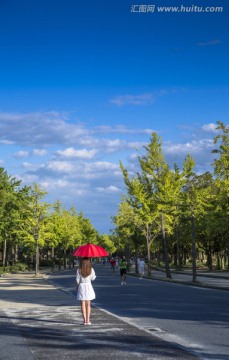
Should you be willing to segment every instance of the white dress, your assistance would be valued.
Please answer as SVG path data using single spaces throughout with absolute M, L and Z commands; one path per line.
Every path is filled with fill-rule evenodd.
M 91 281 L 95 280 L 96 276 L 93 268 L 91 269 L 91 273 L 90 275 L 86 277 L 82 277 L 79 272 L 79 269 L 77 269 L 76 276 L 76 282 L 78 286 L 77 296 L 76 299 L 79 300 L 91 300 L 95 299 L 95 293 L 91 283 Z
M 144 260 L 139 260 L 138 265 L 138 269 L 139 273 L 144 275 L 145 268 L 145 264 Z

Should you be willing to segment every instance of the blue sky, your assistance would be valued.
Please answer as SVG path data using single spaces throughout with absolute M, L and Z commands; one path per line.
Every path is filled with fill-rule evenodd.
M 115 0 L 98 1 L 94 0 L 0 0 L 0 163 L 11 175 L 19 177 L 26 184 L 39 183 L 48 190 L 48 201 L 61 200 L 66 209 L 72 206 L 85 213 L 100 232 L 108 232 L 112 225 L 109 218 L 116 213 L 121 194 L 125 191 L 119 167 L 119 159 L 131 170 L 136 170 L 136 147 L 141 154 L 142 146 L 148 142 L 152 131 L 156 131 L 162 138 L 165 155 L 169 162 L 175 161 L 180 165 L 189 151 L 196 161 L 196 172 L 207 171 L 212 160 L 213 139 L 217 119 L 227 123 L 229 118 L 228 99 L 229 88 L 228 81 L 228 3 L 224 0 Z M 158 13 L 158 6 L 181 6 L 190 7 L 193 6 L 211 7 L 211 12 L 201 12 Z M 131 5 L 155 5 L 155 12 L 131 12 Z M 212 11 L 213 7 L 223 7 L 223 12 Z

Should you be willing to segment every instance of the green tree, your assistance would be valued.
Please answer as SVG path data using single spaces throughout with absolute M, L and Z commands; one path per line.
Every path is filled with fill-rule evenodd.
M 112 218 L 113 222 L 116 226 L 114 232 L 120 240 L 120 253 L 124 245 L 125 250 L 125 254 L 129 264 L 131 251 L 134 250 L 136 257 L 138 257 L 139 247 L 142 243 L 142 238 L 140 234 L 139 227 L 139 221 L 137 214 L 134 210 L 127 198 L 123 197 L 120 204 L 119 203 L 119 208 L 117 214 Z
M 229 135 L 229 127 L 222 122 L 221 121 L 217 121 L 218 126 L 216 128 L 220 133 L 214 137 L 214 144 L 218 144 L 218 148 L 212 150 L 212 153 L 219 155 L 214 161 L 212 165 L 214 166 L 214 173 L 218 180 L 219 197 L 222 199 L 222 195 L 227 199 L 226 204 L 225 213 L 225 217 L 227 224 L 227 254 L 228 272 L 229 270 Z
M 72 257 L 72 252 L 75 247 L 80 245 L 82 236 L 81 231 L 79 217 L 74 207 L 69 210 L 63 209 L 60 201 L 59 200 L 54 203 L 53 207 L 53 211 L 49 214 L 46 226 L 45 227 L 45 233 L 46 241 L 48 245 L 52 250 L 52 258 L 54 262 L 54 249 L 57 248 L 58 249 L 59 269 L 61 268 L 62 256 L 63 252 L 63 256 L 64 268 L 66 268 L 67 260 L 67 252 L 69 252 L 69 268 L 71 268 Z
M 106 249 L 106 250 L 110 256 L 111 255 L 116 252 L 116 247 L 113 240 L 113 237 L 107 234 L 103 234 L 99 236 L 99 245 Z
M 73 247 L 78 246 L 81 240 L 82 236 L 81 232 L 79 219 L 74 209 L 73 208 L 69 211 L 65 210 L 62 211 L 61 218 L 61 243 L 60 243 L 63 249 L 64 253 L 64 268 L 66 268 L 66 255 L 68 248 L 69 250 L 70 254 L 73 248 Z
M 89 243 L 96 244 L 98 244 L 99 235 L 97 231 L 91 223 L 89 219 L 85 217 L 83 213 L 81 211 L 78 216 L 79 220 L 79 223 L 81 231 L 81 245 Z
M 148 275 L 151 276 L 151 246 L 153 241 L 158 235 L 158 229 L 156 209 L 157 209 L 155 200 L 152 196 L 152 188 L 150 183 L 150 179 L 145 176 L 145 174 L 142 175 L 138 173 L 136 177 L 130 178 L 128 172 L 121 163 L 120 165 L 123 173 L 125 183 L 127 187 L 128 195 L 128 201 L 130 205 L 133 209 L 136 216 L 137 222 L 137 226 L 145 237 L 146 241 L 147 254 L 148 266 Z
M 165 188 L 169 189 L 168 181 L 170 172 L 162 151 L 162 145 L 161 140 L 156 133 L 153 133 L 148 146 L 144 147 L 146 154 L 138 158 L 141 170 L 136 176 L 130 179 L 128 172 L 121 163 L 121 167 L 123 174 L 125 183 L 127 187 L 131 205 L 138 216 L 142 231 L 146 238 L 148 265 L 148 275 L 151 275 L 151 246 L 154 239 L 161 233 L 162 234 L 164 253 L 164 257 L 166 265 L 166 271 L 167 277 L 171 277 L 167 249 L 167 244 L 165 234 L 165 227 L 168 227 L 170 217 L 167 212 L 165 217 L 165 203 L 164 196 Z
M 21 220 L 23 216 L 25 204 L 28 199 L 28 187 L 21 187 L 21 182 L 15 178 L 8 175 L 4 168 L 0 168 L 0 239 L 3 244 L 3 266 L 5 266 L 8 261 L 8 257 L 9 251 L 7 251 L 7 243 L 9 246 L 11 242 L 11 257 L 14 262 L 14 245 L 16 241 L 15 237 L 18 233 L 17 232 L 22 228 L 22 224 Z
M 39 272 L 40 252 L 40 247 L 44 245 L 44 238 L 42 235 L 44 231 L 42 231 L 44 224 L 45 217 L 47 216 L 50 205 L 46 202 L 42 201 L 43 197 L 48 193 L 38 185 L 39 184 L 34 183 L 30 191 L 30 216 L 28 220 L 28 225 L 29 233 L 28 242 L 30 242 L 30 246 L 35 249 L 35 276 L 38 276 Z

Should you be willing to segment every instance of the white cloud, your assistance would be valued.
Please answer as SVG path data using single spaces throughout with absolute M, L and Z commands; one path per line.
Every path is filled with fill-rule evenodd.
M 36 165 L 32 166 L 32 165 L 28 163 L 24 163 L 23 166 L 28 172 L 30 174 L 35 174 L 40 177 L 40 180 L 43 181 L 43 179 L 52 178 L 56 181 L 61 175 L 62 181 L 69 181 L 70 183 L 78 181 L 81 181 L 86 183 L 98 180 L 103 182 L 107 181 L 108 178 L 119 179 L 121 175 L 119 164 L 114 163 L 106 161 L 97 161 L 95 162 L 78 160 L 80 161 L 70 160 L 57 160 L 49 160 L 46 164 Z
M 23 162 L 22 164 L 22 168 L 23 167 L 27 169 L 36 169 L 36 166 L 34 164 L 27 162 Z
M 52 203 L 58 199 L 68 206 L 75 206 L 77 210 L 85 212 L 86 216 L 92 215 L 97 222 L 106 215 L 107 219 L 111 215 L 120 200 L 120 192 L 125 190 L 122 174 L 119 165 L 119 160 L 128 165 L 130 175 L 138 170 L 138 163 L 137 156 L 144 152 L 143 146 L 147 144 L 153 130 L 149 129 L 129 128 L 121 125 L 111 126 L 97 126 L 91 127 L 81 123 L 74 123 L 67 113 L 51 112 L 47 113 L 15 114 L 0 114 L 0 141 L 6 157 L 13 153 L 17 154 L 17 161 L 11 157 L 12 165 L 5 159 L 8 168 L 8 172 L 22 180 L 24 184 L 30 185 L 35 182 L 46 188 Z M 185 143 L 163 142 L 163 150 L 168 160 L 176 161 L 180 167 L 188 152 L 196 159 L 198 171 L 204 170 L 211 161 L 212 140 L 207 140 L 215 130 L 215 124 L 205 124 L 195 132 L 194 130 L 188 134 L 190 140 Z M 126 99 L 130 101 L 143 101 L 143 97 L 138 99 Z M 10 166 L 17 171 L 16 175 L 10 171 Z M 26 156 L 30 156 L 29 162 L 24 161 Z M 150 94 L 157 97 L 161 94 Z
M 105 125 L 107 126 L 98 126 L 94 128 L 93 133 L 107 133 L 112 134 L 110 133 L 129 134 L 147 134 L 151 135 L 154 130 L 152 129 L 131 129 L 121 125 L 113 127 L 109 126 Z
M 96 189 L 98 192 L 110 194 L 115 193 L 120 193 L 121 191 L 122 190 L 118 188 L 115 186 L 111 185 L 105 188 L 106 187 L 97 187 Z
M 8 140 L 1 139 L 0 142 L 0 144 L 7 145 L 13 145 L 15 142 Z
M 87 191 L 83 189 L 75 188 L 72 192 L 75 196 L 82 197 L 88 194 L 88 191 Z
M 42 156 L 46 155 L 47 154 L 47 150 L 43 149 L 35 149 L 31 151 L 31 152 L 23 150 L 18 151 L 12 155 L 15 157 L 18 158 L 28 157 L 29 155 Z
M 127 95 L 117 96 L 110 100 L 110 102 L 117 106 L 130 105 L 134 105 L 136 106 L 150 104 L 154 102 L 155 100 L 155 95 L 151 93 L 147 94 L 137 95 Z
M 19 145 L 28 146 L 41 146 L 42 148 L 48 145 L 60 144 L 79 143 L 82 136 L 87 136 L 90 131 L 80 124 L 73 124 L 68 122 L 68 118 L 66 113 L 51 112 L 41 113 L 35 113 L 15 114 L 9 113 L 0 113 L 0 142 L 9 143 L 9 144 L 16 143 Z
M 216 129 L 217 125 L 213 123 L 208 123 L 210 124 L 203 125 L 201 129 L 205 132 L 212 133 L 216 133 L 219 131 L 217 130 Z
M 46 180 L 40 182 L 41 186 L 42 187 L 46 189 L 51 192 L 56 191 L 61 191 L 61 194 L 58 195 L 61 197 L 67 197 L 71 198 L 72 195 L 82 196 L 86 194 L 87 194 L 88 190 L 87 189 L 87 184 L 78 183 L 74 181 L 71 181 L 67 179 L 55 179 L 48 177 L 47 176 Z
M 181 168 L 184 160 L 184 159 L 189 153 L 193 158 L 195 162 L 195 171 L 202 172 L 208 171 L 212 171 L 211 162 L 212 164 L 214 156 L 211 152 L 214 148 L 213 140 L 209 139 L 198 139 L 200 140 L 195 140 L 185 143 L 174 143 L 168 142 L 164 143 L 163 148 L 165 155 L 166 159 L 172 167 L 174 162 Z
M 51 185 L 52 187 L 65 188 L 69 186 L 70 186 L 71 183 L 68 181 L 64 179 L 59 179 L 53 182 L 53 180 L 50 185 L 50 182 L 48 186 L 50 187 Z M 48 185 L 48 182 L 47 183 Z
M 29 156 L 29 152 L 28 151 L 24 151 L 23 150 L 19 151 L 15 153 L 14 154 L 13 156 L 17 158 L 29 157 L 27 156 Z
M 110 162 L 104 161 L 101 161 L 92 163 L 86 165 L 88 168 L 98 170 L 103 171 L 107 170 L 105 171 L 115 170 L 120 167 L 118 165 Z
M 122 140 L 119 138 L 113 139 L 109 138 L 112 133 L 131 135 L 151 135 L 152 129 L 130 129 L 121 125 L 112 127 L 110 126 L 102 126 L 88 127 L 84 124 L 70 122 L 67 113 L 49 112 L 44 113 L 40 112 L 20 114 L 0 113 L 0 143 L 10 145 L 14 144 L 25 147 L 32 148 L 29 152 L 30 155 L 41 156 L 47 155 L 49 147 L 63 146 L 67 146 L 66 150 L 59 150 L 58 155 L 69 158 L 73 157 L 85 159 L 93 158 L 98 152 L 102 153 L 107 152 L 115 152 L 134 147 L 133 144 L 129 143 L 128 139 Z M 108 134 L 107 137 L 101 138 L 97 134 Z
M 102 180 L 106 182 L 107 178 L 114 178 L 119 177 L 121 173 L 120 172 L 119 165 L 114 163 L 103 161 L 98 161 L 96 162 L 92 162 L 88 163 L 80 164 L 80 171 L 77 175 L 77 177 L 82 177 L 88 180 L 97 179 L 104 179 Z
M 28 173 L 25 173 L 21 174 L 14 174 L 15 177 L 21 180 L 25 184 L 30 185 L 34 183 L 38 183 L 40 180 L 39 176 L 35 174 Z
M 62 156 L 60 157 L 71 158 L 88 159 L 92 159 L 97 153 L 98 152 L 94 149 L 90 150 L 85 149 L 77 150 L 71 147 L 64 150 L 58 150 L 56 153 L 56 154 Z
M 131 163 L 135 163 L 139 160 L 138 159 L 139 154 L 136 152 L 132 154 L 128 157 L 128 161 Z
M 34 149 L 32 152 L 33 155 L 38 156 L 43 156 L 47 154 L 47 150 L 43 149 Z
M 127 144 L 127 142 L 119 139 L 116 139 L 112 140 L 108 139 L 103 141 L 103 145 L 104 145 L 107 151 L 111 152 L 118 151 L 118 150 L 126 148 Z
M 166 95 L 169 92 L 166 90 L 162 90 L 164 89 L 150 93 L 146 93 L 138 95 L 129 94 L 125 95 L 121 95 L 117 96 L 110 100 L 111 103 L 117 106 L 130 105 L 138 106 L 152 104 L 158 97 Z
M 53 160 L 55 161 L 49 161 L 46 167 L 49 171 L 50 170 L 54 172 L 63 173 L 71 173 L 74 169 L 74 164 L 70 162 L 66 161 L 59 161 Z M 46 169 L 44 168 L 43 168 L 44 170 Z
M 183 155 L 190 153 L 191 155 L 194 154 L 198 154 L 202 151 L 208 151 L 208 154 L 213 148 L 213 141 L 209 139 L 203 139 L 199 140 L 193 140 L 192 142 L 188 142 L 183 144 L 181 143 L 173 144 L 169 142 L 166 142 L 163 146 L 163 148 L 166 154 L 185 154 Z

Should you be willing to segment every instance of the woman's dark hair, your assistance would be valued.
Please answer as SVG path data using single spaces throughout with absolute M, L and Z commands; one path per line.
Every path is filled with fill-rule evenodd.
M 90 275 L 91 273 L 92 266 L 91 265 L 91 260 L 88 258 L 82 258 L 81 262 L 80 260 L 79 268 L 79 272 L 81 276 L 86 277 Z

